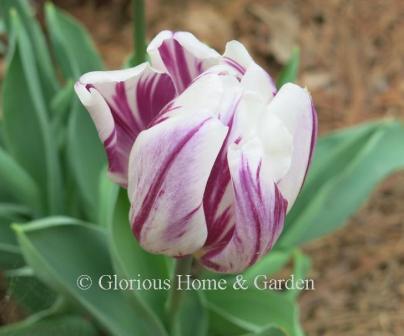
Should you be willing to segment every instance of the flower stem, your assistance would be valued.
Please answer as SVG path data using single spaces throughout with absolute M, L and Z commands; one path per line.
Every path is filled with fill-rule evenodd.
M 145 11 L 144 0 L 132 0 L 133 22 L 133 36 L 134 52 L 131 61 L 131 65 L 134 66 L 142 63 L 145 61 L 146 45 L 146 34 Z
M 178 289 L 178 275 L 189 275 L 191 271 L 192 261 L 193 257 L 191 255 L 178 259 L 176 259 L 175 264 L 175 268 L 173 280 L 171 289 L 167 303 L 167 309 L 168 315 L 171 321 L 169 322 L 173 322 L 176 314 L 181 303 L 182 291 Z

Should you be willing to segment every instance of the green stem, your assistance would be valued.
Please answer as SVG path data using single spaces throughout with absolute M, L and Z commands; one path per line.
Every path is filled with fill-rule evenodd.
M 145 61 L 146 45 L 146 34 L 145 11 L 144 0 L 132 0 L 133 22 L 134 28 L 133 35 L 134 51 L 133 56 L 131 62 L 133 66 L 143 63 Z
M 181 301 L 182 294 L 183 290 L 178 290 L 178 275 L 189 275 L 191 271 L 192 262 L 193 256 L 187 256 L 176 260 L 175 267 L 174 275 L 171 289 L 167 303 L 167 307 L 168 315 L 172 323 L 174 319 L 180 305 Z

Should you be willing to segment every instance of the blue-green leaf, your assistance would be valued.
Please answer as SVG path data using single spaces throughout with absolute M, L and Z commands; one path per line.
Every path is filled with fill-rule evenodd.
M 113 201 L 114 193 L 111 193 L 111 202 L 100 207 L 111 206 L 115 206 L 113 220 L 108 223 L 109 236 L 110 238 L 109 242 L 111 253 L 117 273 L 124 278 L 129 279 L 137 278 L 139 274 L 142 279 L 169 279 L 168 267 L 165 258 L 160 255 L 153 255 L 145 251 L 136 240 L 131 230 L 129 220 L 129 203 L 126 190 L 121 191 L 115 204 Z M 156 291 L 134 291 L 131 293 L 136 301 L 140 302 L 162 319 L 164 318 L 164 304 L 167 298 L 167 291 L 162 290 Z
M 7 148 L 16 161 L 29 173 L 38 185 L 44 187 L 41 196 L 46 200 L 47 210 L 51 213 L 61 213 L 63 204 L 60 170 L 55 144 L 52 140 L 46 105 L 42 92 L 35 62 L 31 52 L 32 48 L 31 43 L 15 11 L 12 16 L 16 42 L 9 60 L 3 86 L 3 126 L 5 140 Z
M 333 134 L 319 140 L 318 149 L 315 154 L 312 168 L 302 194 L 288 217 L 285 229 L 277 246 L 290 247 L 303 243 L 322 236 L 342 226 L 350 216 L 354 214 L 369 196 L 375 187 L 379 183 L 390 174 L 404 167 L 404 127 L 397 122 L 381 122 L 366 125 L 346 131 L 341 134 Z
M 259 332 L 245 334 L 242 336 L 288 336 L 288 334 L 283 330 L 278 327 L 272 326 L 271 326 L 267 328 L 266 329 Z
M 62 11 L 54 7 L 51 3 L 46 3 L 46 20 L 50 33 L 51 40 L 57 61 L 61 68 L 63 74 L 66 79 L 70 78 L 76 80 L 82 73 L 94 70 L 101 70 L 103 66 L 100 56 L 96 51 L 95 47 L 87 32 L 82 25 L 70 16 Z
M 196 291 L 190 290 L 192 291 L 185 291 L 181 293 L 181 299 L 180 306 L 176 315 L 173 322 L 173 327 L 172 336 L 186 336 L 190 335 L 197 336 L 208 336 L 208 314 L 202 302 L 202 293 Z
M 0 10 L 4 15 L 6 30 L 11 38 L 13 27 L 10 13 L 12 9 L 18 13 L 25 31 L 27 32 L 31 45 L 37 67 L 38 74 L 40 78 L 40 82 L 39 83 L 46 99 L 46 103 L 51 99 L 56 92 L 59 86 L 48 49 L 45 37 L 41 30 L 40 26 L 30 6 L 30 2 L 26 0 L 0 0 Z
M 293 277 L 294 283 L 291 289 L 288 290 L 287 294 L 294 298 L 296 297 L 305 286 L 311 286 L 306 290 L 314 290 L 315 288 L 314 283 L 311 283 L 312 279 L 306 279 L 306 278 L 311 266 L 311 262 L 308 256 L 304 255 L 301 251 L 295 250 L 293 254 Z
M 276 326 L 286 331 L 287 335 L 292 336 L 302 336 L 303 334 L 299 322 L 298 307 L 291 297 L 282 293 L 276 293 L 269 290 L 259 290 L 255 289 L 241 290 L 236 291 L 230 287 L 225 291 L 206 291 L 207 306 L 210 311 L 210 318 L 211 328 L 215 335 L 239 335 L 248 332 L 258 333 L 270 326 Z
M 0 207 L 0 271 L 3 271 L 11 269 L 15 269 L 21 267 L 25 264 L 21 254 L 20 249 L 17 243 L 15 235 L 11 228 L 11 224 L 16 221 L 24 221 L 27 214 L 24 209 L 18 206 L 12 205 L 1 204 Z
M 58 148 L 62 148 L 66 141 L 66 125 L 68 121 L 69 113 L 71 110 L 75 95 L 73 87 L 73 81 L 69 80 L 62 89 L 58 91 L 51 101 L 50 107 L 52 111 L 53 118 L 52 119 L 52 125 L 53 135 L 55 138 L 58 145 Z
M 71 315 L 67 315 L 63 316 L 53 316 L 45 318 L 34 316 L 20 322 L 0 328 L 0 336 L 52 336 L 56 335 L 61 336 L 97 336 L 99 334 L 95 327 L 86 319 L 82 317 Z
M 42 311 L 51 307 L 56 302 L 56 293 L 34 276 L 32 269 L 27 266 L 21 268 L 5 272 L 7 285 L 7 295 L 11 300 L 17 304 L 24 314 L 26 316 Z
M 42 209 L 40 191 L 37 184 L 29 174 L 6 152 L 0 147 L 0 185 L 1 194 L 3 199 L 7 198 L 7 202 L 16 201 L 27 206 L 32 208 L 34 211 L 38 212 Z
M 95 127 L 88 113 L 75 96 L 73 103 L 68 125 L 66 149 L 67 159 L 71 174 L 79 191 L 78 195 L 83 205 L 84 211 L 91 220 L 96 221 L 98 217 L 97 218 L 99 199 L 99 177 L 103 168 L 106 164 L 106 158 L 104 149 L 100 141 Z
M 293 251 L 287 250 L 283 250 L 277 249 L 270 252 L 255 264 L 248 269 L 244 274 L 244 279 L 251 281 L 258 275 L 262 275 L 263 274 L 272 276 L 282 269 L 282 267 L 286 265 L 290 259 Z
M 72 100 L 68 123 L 66 145 L 68 163 L 74 180 L 79 191 L 80 200 L 83 204 L 83 209 L 87 216 L 93 221 L 97 220 L 98 195 L 98 184 L 101 171 L 106 162 L 105 153 L 93 123 L 89 115 L 76 97 Z M 83 73 L 94 70 L 101 70 L 104 66 L 86 30 L 72 17 L 48 3 L 46 7 L 46 18 L 51 40 L 57 61 L 60 66 L 65 79 L 77 80 Z
M 117 336 L 131 336 L 135 333 L 140 336 L 162 336 L 167 334 L 142 306 L 131 304 L 126 296 L 131 295 L 118 290 L 103 290 L 100 284 L 100 276 L 114 274 L 108 250 L 107 242 L 104 232 L 94 225 L 87 225 L 76 220 L 63 217 L 52 217 L 27 224 L 14 226 L 24 257 L 37 276 L 52 288 L 66 297 L 76 302 L 87 311 L 110 333 Z M 92 278 L 92 286 L 84 290 L 80 289 L 77 280 L 82 275 Z

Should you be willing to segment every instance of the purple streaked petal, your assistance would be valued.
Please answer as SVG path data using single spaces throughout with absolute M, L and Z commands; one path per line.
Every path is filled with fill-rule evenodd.
M 226 44 L 226 48 L 222 58 L 221 63 L 233 69 L 238 76 L 243 86 L 248 90 L 254 91 L 262 95 L 263 99 L 268 103 L 276 93 L 276 87 L 274 81 L 268 73 L 258 65 L 254 61 L 243 44 L 237 41 L 231 41 Z
M 178 94 L 184 91 L 196 77 L 206 70 L 209 65 L 221 56 L 215 51 L 199 41 L 190 33 L 186 32 L 177 32 L 163 31 L 154 38 L 147 49 L 151 59 L 152 65 L 162 71 L 166 71 L 171 77 L 175 85 Z
M 241 272 L 253 264 L 270 250 L 278 238 L 283 228 L 287 204 L 273 180 L 264 174 L 261 174 L 262 154 L 259 142 L 252 141 L 241 146 L 237 145 L 230 147 L 228 156 L 229 166 L 232 181 L 234 198 L 235 226 L 227 235 L 227 240 L 211 249 L 205 250 L 205 254 L 201 257 L 201 262 L 207 267 L 217 272 L 230 273 L 236 273 Z
M 194 109 L 191 113 L 179 113 L 140 133 L 131 152 L 129 168 L 129 184 L 128 193 L 132 205 L 130 217 L 133 231 L 143 248 L 153 253 L 159 253 L 174 256 L 180 256 L 193 253 L 203 246 L 207 235 L 204 211 L 202 205 L 203 195 L 210 172 L 227 133 L 227 127 L 211 115 Z
M 245 74 L 246 70 L 247 69 L 236 61 L 230 58 L 231 57 L 224 56 L 222 62 L 227 65 L 234 69 L 238 74 L 242 76 Z
M 239 108 L 242 95 L 242 91 L 237 80 L 233 77 L 229 76 L 222 76 L 223 83 L 226 88 L 219 111 L 218 116 L 222 123 L 228 126 L 229 131 L 214 165 L 208 181 L 204 196 L 204 207 L 208 231 L 208 237 L 204 247 L 209 248 L 215 246 L 225 240 L 229 232 L 235 225 L 232 188 L 230 182 L 231 180 L 229 168 L 227 161 L 227 153 L 229 146 L 240 141 L 241 137 L 240 127 L 242 126 L 236 117 L 236 113 Z
M 317 116 L 308 91 L 294 84 L 288 83 L 282 87 L 269 105 L 269 113 L 274 113 L 283 123 L 293 137 L 293 149 L 292 158 L 289 170 L 283 178 L 279 181 L 278 186 L 281 192 L 288 201 L 288 211 L 292 207 L 302 186 L 309 166 L 316 142 L 317 134 Z
M 125 167 L 121 167 L 121 161 L 117 159 L 119 155 L 116 151 L 118 147 L 117 144 L 117 134 L 114 120 L 109 107 L 105 100 L 97 90 L 77 82 L 75 85 L 75 90 L 83 105 L 85 106 L 94 122 L 98 132 L 100 139 L 104 144 L 109 163 L 109 171 L 111 179 L 116 183 L 123 185 L 126 185 L 127 177 L 125 173 Z
M 225 51 L 223 55 L 222 63 L 226 64 L 233 68 L 242 76 L 244 75 L 247 69 L 250 65 L 254 63 L 253 59 L 252 59 L 244 45 L 237 41 L 234 40 L 227 43 L 226 46 Z
M 240 94 L 241 89 L 236 79 L 229 76 L 219 76 L 213 73 L 205 73 L 196 80 L 183 92 L 166 106 L 154 120 L 151 125 L 157 124 L 178 113 L 192 113 L 195 108 L 205 111 L 213 116 L 218 117 L 224 124 L 228 123 L 229 112 L 228 110 L 232 103 L 232 97 Z M 231 88 L 227 87 L 231 84 Z
M 106 127 L 101 124 L 108 119 L 108 131 L 99 136 L 103 142 L 107 153 L 109 164 L 109 171 L 114 180 L 126 188 L 127 183 L 127 175 L 128 157 L 134 141 L 139 133 L 149 125 L 152 120 L 175 95 L 175 90 L 169 75 L 154 71 L 150 66 L 145 63 L 134 68 L 125 70 L 87 73 L 80 78 L 76 88 L 86 88 L 89 93 L 98 92 L 97 99 L 101 97 L 104 101 L 103 109 L 91 108 L 87 107 L 96 125 L 97 129 L 101 130 Z M 86 94 L 82 89 L 78 89 L 78 94 L 82 96 Z M 104 114 L 104 119 L 98 116 Z

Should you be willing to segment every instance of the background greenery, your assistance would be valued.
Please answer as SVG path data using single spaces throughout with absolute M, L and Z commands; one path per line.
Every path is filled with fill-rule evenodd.
M 299 322 L 298 291 L 262 292 L 251 289 L 244 291 L 187 292 L 179 313 L 173 318 L 167 317 L 164 307 L 168 293 L 164 291 L 103 291 L 95 286 L 86 292 L 76 287 L 77 276 L 88 273 L 95 280 L 102 274 L 118 274 L 123 278 L 135 278 L 139 273 L 144 278 L 169 278 L 172 273 L 171 262 L 164 257 L 151 255 L 143 251 L 132 236 L 128 222 L 128 202 L 124 192 L 106 178 L 104 151 L 89 116 L 75 97 L 72 84 L 83 72 L 103 69 L 102 61 L 88 34 L 78 22 L 49 3 L 46 7 L 45 18 L 48 37 L 44 34 L 27 1 L 1 0 L 0 5 L 1 20 L 8 37 L 8 44 L 3 48 L 7 58 L 7 71 L 2 86 L 2 96 L 0 141 L 0 268 L 7 278 L 9 294 L 24 310 L 26 319 L 16 324 L 0 327 L 0 335 L 99 335 L 100 331 L 112 335 L 267 335 L 304 335 Z M 337 229 L 361 206 L 377 183 L 393 172 L 404 167 L 404 129 L 398 121 L 383 120 L 340 131 L 320 138 L 310 172 L 301 195 L 287 219 L 286 227 L 274 250 L 260 262 L 244 273 L 245 278 L 251 279 L 260 274 L 276 275 L 291 260 L 296 278 L 304 278 L 311 261 L 298 249 L 301 245 Z M 277 81 L 278 87 L 288 81 L 295 81 L 300 56 L 297 50 Z M 221 276 L 204 271 L 200 276 L 207 277 Z

